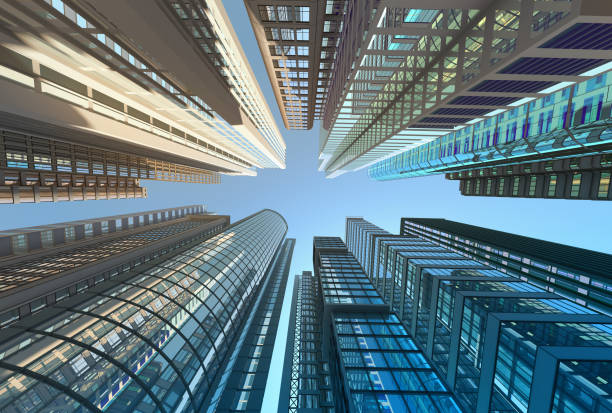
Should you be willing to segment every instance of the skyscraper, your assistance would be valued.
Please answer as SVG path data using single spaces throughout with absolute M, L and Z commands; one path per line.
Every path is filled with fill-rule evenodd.
M 370 166 L 370 175 L 377 179 L 392 179 L 433 172 L 448 172 L 451 179 L 473 177 L 457 173 L 484 168 L 483 177 L 495 173 L 491 170 L 504 165 L 505 185 L 511 176 L 538 173 L 536 189 L 530 190 L 530 177 L 522 177 L 518 194 L 505 187 L 486 195 L 601 199 L 600 190 L 589 183 L 603 175 L 603 183 L 609 182 L 607 164 L 599 164 L 599 157 L 609 143 L 604 120 L 609 118 L 610 101 L 605 80 L 593 77 L 610 70 L 609 41 L 612 22 L 611 11 L 598 0 L 575 0 L 556 3 L 554 9 L 542 1 L 522 0 L 512 4 L 492 1 L 442 2 L 419 1 L 406 4 L 391 0 L 335 1 L 313 2 L 308 22 L 325 22 L 322 35 L 308 44 L 316 49 L 327 35 L 339 38 L 332 48 L 333 62 L 318 67 L 331 73 L 309 73 L 299 80 L 299 69 L 282 67 L 287 58 L 293 61 L 293 39 L 286 28 L 303 27 L 291 17 L 292 6 L 274 6 L 262 1 L 252 2 L 250 14 L 267 67 L 280 106 L 287 108 L 302 99 L 301 90 L 306 87 L 310 94 L 316 85 L 323 104 L 319 151 L 320 169 L 330 177 Z M 568 180 L 587 180 L 580 192 L 563 188 L 570 163 L 557 162 L 547 170 L 539 161 L 560 160 L 572 156 L 582 175 Z M 550 196 L 544 170 L 559 176 Z M 536 144 L 536 139 L 553 140 L 553 130 L 560 134 L 555 145 Z M 462 194 L 481 195 L 467 185 L 462 183 Z M 518 164 L 530 163 L 530 169 L 506 168 Z M 285 72 L 297 78 L 283 81 Z M 319 63 L 309 53 L 310 65 Z M 288 33 L 275 33 L 276 27 Z M 321 57 L 329 55 L 321 48 Z M 586 145 L 582 135 L 590 137 Z
M 285 145 L 220 0 L 205 0 L 197 3 L 135 1 L 59 0 L 34 0 L 25 2 L 5 2 L 1 5 L 4 30 L 0 38 L 0 90 L 4 98 L 0 106 L 0 189 L 2 202 L 29 202 L 145 196 L 146 192 L 138 188 L 138 179 L 150 179 L 206 183 L 219 183 L 219 174 L 255 175 L 254 168 L 285 167 Z M 107 194 L 105 189 L 123 186 L 136 187 L 122 196 Z
M 300 412 L 460 412 L 453 397 L 406 331 L 395 312 L 391 311 L 340 238 L 330 237 L 315 237 L 313 248 L 314 277 L 309 271 L 297 277 L 295 282 L 290 325 L 295 325 L 295 330 L 288 337 L 284 382 L 285 393 L 281 395 L 279 411 Z
M 585 274 L 592 274 L 596 268 L 611 268 L 611 256 L 443 220 L 403 218 L 401 236 L 385 235 L 383 230 L 360 218 L 347 218 L 347 236 L 350 251 L 365 251 L 361 262 L 372 261 L 368 275 L 382 297 L 397 313 L 404 327 L 455 396 L 462 409 L 467 412 L 507 411 L 516 412 L 568 411 L 583 412 L 599 412 L 611 408 L 610 399 L 612 388 L 608 379 L 612 373 L 612 320 L 610 316 L 609 295 L 602 293 L 600 279 L 589 283 Z M 599 312 L 571 301 L 553 292 L 571 291 L 575 283 L 582 282 L 587 292 L 580 299 L 608 313 Z M 570 270 L 571 262 L 580 268 Z
M 547 96 L 530 101 L 505 112 L 495 114 L 460 130 L 452 132 L 426 144 L 389 158 L 370 167 L 369 172 L 371 177 L 381 180 L 404 178 L 431 174 L 446 173 L 447 179 L 459 180 L 462 195 L 605 200 L 612 200 L 610 180 L 612 170 L 611 137 L 610 133 L 612 96 L 609 91 L 612 80 L 612 72 L 606 72 L 594 78 L 569 86 Z
M 321 119 L 327 92 L 332 81 L 331 75 L 343 26 L 347 0 L 310 1 L 306 0 L 289 0 L 276 5 L 264 0 L 244 0 L 282 117 L 286 128 L 293 129 L 312 129 L 314 119 Z
M 277 319 L 292 254 L 293 240 L 283 242 L 287 228 L 284 219 L 274 211 L 264 210 L 228 226 L 228 217 L 205 214 L 201 209 L 174 219 L 120 230 L 126 234 L 108 240 L 106 235 L 97 235 L 98 240 L 79 240 L 40 251 L 47 259 L 44 265 L 31 265 L 36 257 L 26 257 L 31 261 L 21 263 L 22 272 L 3 264 L 3 284 L 11 280 L 26 283 L 28 288 L 15 287 L 4 292 L 3 305 L 18 295 L 17 317 L 5 317 L 12 312 L 4 307 L 0 361 L 0 410 L 8 412 L 38 411 L 181 412 L 258 408 L 269 369 L 270 343 L 274 342 L 276 330 L 272 323 Z M 19 279 L 24 269 L 28 269 L 39 278 Z M 54 263 L 63 264 L 55 273 L 42 273 Z M 143 217 L 159 217 L 160 211 L 150 211 Z M 44 303 L 44 311 L 37 311 L 41 298 Z M 100 257 L 84 260 L 97 251 Z

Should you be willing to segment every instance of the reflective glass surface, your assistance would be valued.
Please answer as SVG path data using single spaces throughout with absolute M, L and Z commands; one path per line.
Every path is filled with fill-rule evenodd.
M 0 346 L 0 412 L 32 411 L 48 411 L 53 400 L 62 406 L 54 411 L 70 412 L 87 410 L 165 412 L 198 411 L 223 358 L 235 335 L 253 296 L 286 232 L 287 226 L 281 215 L 269 210 L 264 210 L 238 223 L 221 233 L 181 252 L 170 254 L 153 265 L 99 284 L 80 296 L 57 303 L 48 310 L 49 316 L 30 317 L 3 330 L 13 338 Z M 54 392 L 45 391 L 49 386 Z

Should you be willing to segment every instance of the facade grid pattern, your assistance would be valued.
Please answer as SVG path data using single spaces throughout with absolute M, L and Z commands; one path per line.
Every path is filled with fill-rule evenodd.
M 599 379 L 610 375 L 612 335 L 612 318 L 556 294 L 541 281 L 537 286 L 522 269 L 516 270 L 511 262 L 517 259 L 525 269 L 531 262 L 528 254 L 520 255 L 520 243 L 514 242 L 512 233 L 505 238 L 496 233 L 497 244 L 479 240 L 478 231 L 466 232 L 476 227 L 436 220 L 406 218 L 402 220 L 402 238 L 381 237 L 366 247 L 372 251 L 377 240 L 376 272 L 370 275 L 380 280 L 374 282 L 385 301 L 391 304 L 409 335 L 456 397 L 463 410 L 476 412 L 501 411 L 562 411 L 599 412 L 610 408 L 609 397 L 612 391 L 608 382 Z M 570 247 L 553 245 L 530 239 L 535 255 L 547 248 L 550 265 L 562 269 L 561 261 L 571 260 Z M 376 231 L 367 221 L 348 218 L 354 221 L 348 228 L 347 239 L 360 241 L 368 238 L 360 232 Z M 501 242 L 509 254 L 500 254 L 502 260 L 496 261 Z M 550 355 L 550 365 L 542 361 L 543 354 Z M 485 240 L 490 231 L 480 228 L 481 235 Z M 578 354 L 593 353 L 580 361 Z M 556 287 L 559 280 L 547 284 Z M 550 390 L 543 393 L 544 383 Z M 352 245 L 358 251 L 362 245 Z
M 0 392 L 0 409 L 8 412 L 27 411 L 46 411 L 51 408 L 67 411 L 119 411 L 132 410 L 169 412 L 180 411 L 192 412 L 199 411 L 231 345 L 273 258 L 284 237 L 287 227 L 281 216 L 271 210 L 264 210 L 235 224 L 212 238 L 161 256 L 149 264 L 125 273 L 54 305 L 47 312 L 39 313 L 3 329 L 3 341 L 0 360 L 1 387 Z

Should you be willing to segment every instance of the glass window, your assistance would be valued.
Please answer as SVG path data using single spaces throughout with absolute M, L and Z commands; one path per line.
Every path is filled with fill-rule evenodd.
M 309 39 L 309 29 L 307 28 L 303 29 L 296 29 L 296 36 L 297 40 L 306 41 L 310 40 Z
M 549 197 L 553 197 L 555 196 L 557 181 L 557 175 L 551 175 L 549 179 L 548 196 Z
M 300 22 L 308 22 L 309 20 L 309 13 L 310 7 L 306 6 L 296 6 L 296 20 Z
M 535 176 L 530 176 L 529 185 L 529 196 L 534 196 L 535 194 L 537 179 L 537 177 Z
M 42 231 L 41 234 L 41 239 L 42 247 L 44 248 L 48 248 L 53 246 L 53 233 L 50 229 L 46 231 Z
M 609 190 L 610 184 L 611 173 L 609 172 L 601 172 L 598 191 L 598 198 L 607 198 Z
M 20 234 L 12 237 L 11 238 L 12 250 L 13 254 L 19 254 L 27 252 L 28 250 L 27 238 L 25 234 Z
M 578 197 L 580 189 L 581 181 L 581 174 L 579 173 L 575 173 L 577 174 L 573 174 L 572 179 L 570 197 L 574 198 Z

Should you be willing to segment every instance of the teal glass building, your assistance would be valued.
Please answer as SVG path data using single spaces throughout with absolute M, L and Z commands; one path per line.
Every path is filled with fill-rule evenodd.
M 611 256 L 479 228 L 443 220 L 403 218 L 401 235 L 393 235 L 360 218 L 347 218 L 346 227 L 349 250 L 359 252 L 362 266 L 370 268 L 368 276 L 384 300 L 397 313 L 402 325 L 455 397 L 464 412 L 606 412 L 611 410 L 610 397 L 612 389 L 608 378 L 612 375 L 612 318 L 607 307 L 600 305 L 597 285 L 582 284 L 583 288 L 593 291 L 590 308 L 584 305 L 591 295 L 585 293 L 573 301 L 559 294 L 572 290 L 556 287 L 575 274 L 587 274 L 598 266 L 611 268 Z M 550 273 L 545 277 L 536 271 L 543 259 Z M 568 272 L 573 259 L 574 272 Z
M 296 326 L 294 334 L 288 337 L 284 383 L 285 393 L 281 395 L 278 412 L 461 412 L 448 388 L 423 355 L 395 312 L 390 309 L 354 257 L 339 237 L 315 237 L 313 248 L 314 275 L 306 271 L 296 278 L 290 324 Z
M 434 139 L 429 142 L 378 162 L 369 168 L 369 176 L 380 181 L 444 173 L 447 179 L 459 180 L 462 195 L 605 200 L 612 200 L 611 184 L 612 164 L 611 146 L 612 140 L 611 93 L 612 73 L 605 71 L 596 77 L 559 88 L 546 96 L 524 99 L 513 103 L 513 98 L 507 98 L 504 109 L 490 112 L 482 118 L 472 117 L 470 124 Z M 495 98 L 475 96 L 460 102 L 467 110 L 482 105 Z
M 0 412 L 199 412 L 211 409 L 218 411 L 260 409 L 276 328 L 271 327 L 279 316 L 294 240 L 284 241 L 287 225 L 282 216 L 272 210 L 264 210 L 228 226 L 227 222 L 210 232 L 210 226 L 192 225 L 189 230 L 171 235 L 160 249 L 154 249 L 155 244 L 136 246 L 130 253 L 141 253 L 141 259 L 129 261 L 123 256 L 123 263 L 104 274 L 106 258 L 89 264 L 105 275 L 98 283 L 91 282 L 81 289 L 70 288 L 72 293 L 48 303 L 43 311 L 32 312 L 6 323 L 0 331 Z M 60 276 L 49 275 L 39 286 L 49 285 Z M 126 230 L 134 235 L 143 234 L 143 228 Z M 82 242 L 77 241 L 72 247 L 77 255 Z M 58 249 L 51 249 L 43 253 L 53 256 Z M 86 274 L 80 269 L 78 276 Z

